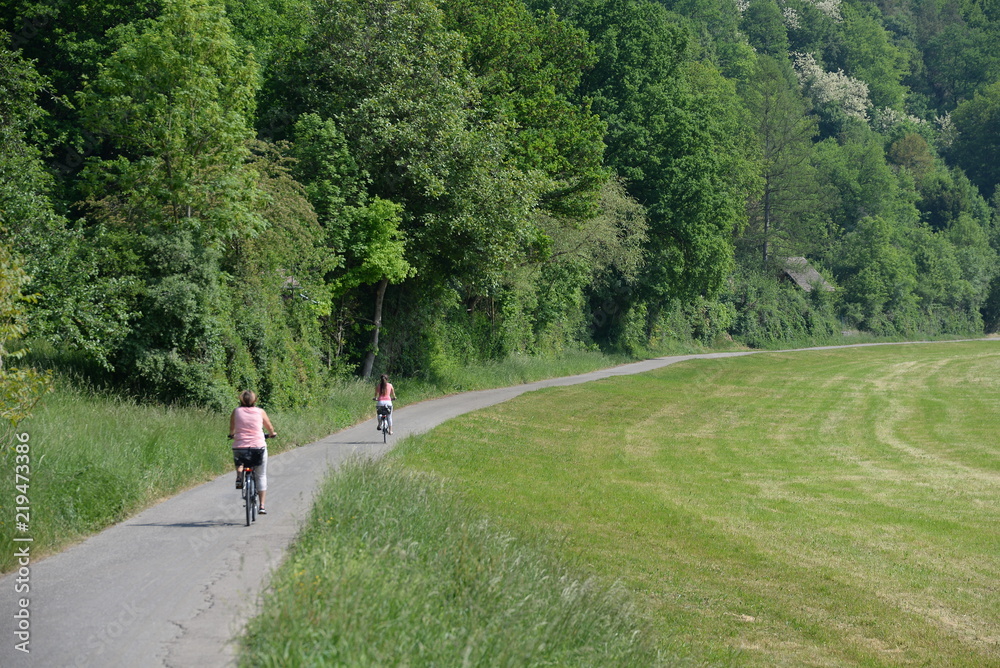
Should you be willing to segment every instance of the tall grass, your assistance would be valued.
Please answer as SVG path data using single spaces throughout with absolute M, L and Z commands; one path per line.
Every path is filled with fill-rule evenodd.
M 384 462 L 351 462 L 328 479 L 315 504 L 310 521 L 294 545 L 289 558 L 274 577 L 261 614 L 250 623 L 242 645 L 240 665 L 249 667 L 344 666 L 657 666 L 663 660 L 642 637 L 641 626 L 620 589 L 571 574 L 540 547 L 521 541 L 459 503 L 436 479 L 409 474 Z

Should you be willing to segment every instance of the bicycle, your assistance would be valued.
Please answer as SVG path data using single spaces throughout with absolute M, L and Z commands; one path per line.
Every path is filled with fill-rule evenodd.
M 241 491 L 241 497 L 244 501 L 246 516 L 246 527 L 256 520 L 259 504 L 259 497 L 253 469 L 263 464 L 265 449 L 261 448 L 242 448 L 234 450 L 234 456 L 243 469 L 243 483 Z M 265 434 L 265 438 L 272 438 L 270 434 Z
M 388 424 L 389 415 L 392 413 L 392 405 L 381 405 L 376 407 L 378 418 L 378 428 L 383 434 L 383 442 L 386 443 L 389 429 Z

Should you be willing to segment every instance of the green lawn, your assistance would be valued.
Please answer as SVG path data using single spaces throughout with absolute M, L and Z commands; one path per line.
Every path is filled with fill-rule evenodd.
M 513 530 L 559 542 L 567 560 L 607 581 L 623 582 L 651 622 L 656 644 L 672 653 L 680 648 L 695 660 L 744 666 L 1000 666 L 1000 448 L 996 445 L 1000 408 L 1000 342 L 984 341 L 762 354 L 738 358 L 690 361 L 644 375 L 536 392 L 446 424 L 397 448 L 396 456 L 413 469 L 439 474 L 466 502 Z

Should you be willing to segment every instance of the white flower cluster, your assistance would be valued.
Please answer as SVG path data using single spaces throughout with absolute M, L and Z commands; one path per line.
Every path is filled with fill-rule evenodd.
M 823 13 L 837 22 L 842 22 L 842 17 L 840 10 L 841 0 L 805 0 L 812 4 Z M 782 10 L 786 24 L 793 29 L 800 28 L 799 15 L 795 9 L 783 5 Z M 742 16 L 749 7 L 751 0 L 735 0 L 736 8 Z
M 812 54 L 793 53 L 795 68 L 800 82 L 819 103 L 833 102 L 839 105 L 847 114 L 864 120 L 868 120 L 868 110 L 871 106 L 868 85 L 863 81 L 848 76 L 841 70 L 834 72 L 827 72 L 818 64 Z
M 957 131 L 952 120 L 950 111 L 944 115 L 935 117 L 935 121 L 938 130 L 939 144 L 944 147 L 950 147 L 953 143 L 957 135 Z
M 875 111 L 872 125 L 874 129 L 880 132 L 884 132 L 890 129 L 896 125 L 903 122 L 909 122 L 913 124 L 924 124 L 924 120 L 912 115 L 887 107 L 879 109 Z
M 837 22 L 843 21 L 840 9 L 841 0 L 808 0 L 823 13 Z
M 782 10 L 786 26 L 791 29 L 798 29 L 800 25 L 798 12 L 794 9 L 786 6 Z

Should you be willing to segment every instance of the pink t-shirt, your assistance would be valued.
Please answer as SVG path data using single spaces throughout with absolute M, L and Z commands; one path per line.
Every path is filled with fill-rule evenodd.
M 266 444 L 263 431 L 263 410 L 257 407 L 241 407 L 234 410 L 233 448 L 265 448 Z
M 391 397 L 393 392 L 393 387 L 391 383 L 386 383 L 385 392 L 382 394 L 377 396 L 377 401 L 383 402 L 384 401 L 391 401 Z M 375 391 L 378 393 L 378 386 Z

